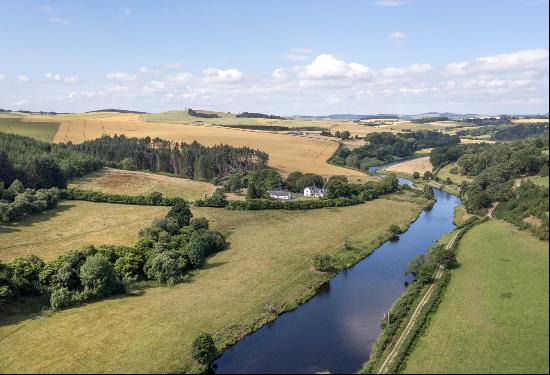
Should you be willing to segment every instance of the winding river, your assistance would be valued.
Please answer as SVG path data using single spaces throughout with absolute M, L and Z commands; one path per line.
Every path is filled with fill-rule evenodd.
M 412 281 L 404 273 L 409 262 L 419 254 L 424 252 L 443 235 L 454 229 L 453 216 L 455 207 L 460 204 L 460 199 L 451 194 L 435 189 L 436 201 L 432 209 L 422 212 L 414 223 L 397 240 L 384 243 L 369 256 L 351 268 L 340 273 L 321 288 L 313 298 L 293 311 L 283 314 L 274 321 L 241 340 L 216 360 L 213 367 L 217 373 L 312 373 L 326 371 L 333 373 L 353 373 L 359 370 L 370 354 L 371 348 L 381 331 L 380 324 L 382 317 L 405 290 L 405 282 Z M 400 184 L 412 184 L 409 180 L 400 178 Z M 373 167 L 368 171 L 375 173 L 382 167 Z

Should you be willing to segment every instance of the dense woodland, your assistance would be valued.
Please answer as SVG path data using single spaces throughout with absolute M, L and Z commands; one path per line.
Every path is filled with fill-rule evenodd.
M 157 138 L 130 138 L 115 135 L 114 137 L 106 136 L 79 144 L 67 144 L 63 147 L 69 150 L 93 156 L 111 166 L 124 169 L 171 173 L 179 177 L 205 181 L 209 181 L 213 178 L 222 178 L 234 173 L 266 168 L 268 160 L 267 153 L 246 147 L 234 147 L 226 145 L 221 145 L 206 147 L 196 142 L 191 144 L 181 143 L 175 143 Z
M 368 134 L 366 138 L 367 145 L 350 150 L 342 146 L 331 160 L 333 163 L 366 170 L 371 166 L 385 163 L 404 158 L 411 157 L 416 151 L 424 148 L 441 147 L 459 143 L 459 137 L 440 133 L 433 131 L 416 131 L 396 134 L 390 133 L 374 133 Z
M 492 140 L 507 141 L 518 140 L 538 136 L 548 136 L 548 123 L 534 123 L 530 124 L 504 125 L 489 125 L 473 129 L 468 129 L 460 130 L 455 133 L 459 136 L 483 136 L 489 134 Z
M 222 117 L 217 114 L 213 113 L 209 113 L 199 112 L 189 108 L 188 111 L 187 111 L 190 116 L 204 118 L 219 118 Z
M 445 116 L 437 116 L 433 117 L 427 117 L 416 119 L 411 120 L 411 122 L 416 123 L 422 124 L 423 123 L 427 123 L 441 121 L 447 121 L 451 120 L 447 117 Z
M 457 167 L 450 172 L 473 178 L 470 183 L 465 182 L 461 183 L 461 192 L 464 197 L 466 206 L 469 212 L 478 213 L 487 209 L 496 202 L 500 202 L 494 214 L 523 228 L 528 228 L 541 238 L 548 239 L 548 189 L 534 185 L 525 180 L 528 176 L 548 175 L 548 155 L 542 151 L 548 149 L 548 138 L 541 137 L 520 141 L 505 143 L 458 146 L 453 146 L 432 150 L 430 159 L 435 168 L 449 162 L 456 162 Z
M 274 119 L 283 120 L 286 119 L 280 116 L 263 114 L 262 113 L 258 113 L 242 112 L 244 113 L 237 114 L 236 117 L 239 118 L 257 118 Z

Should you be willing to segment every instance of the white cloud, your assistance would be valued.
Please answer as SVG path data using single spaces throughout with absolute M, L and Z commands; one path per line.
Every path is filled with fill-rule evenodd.
M 52 7 L 48 5 L 46 5 L 41 7 L 41 10 L 48 15 L 48 19 L 50 23 L 64 25 L 64 26 L 68 26 L 72 24 L 72 19 L 70 18 L 61 16 L 58 11 L 57 11 Z
M 184 64 L 177 62 L 179 63 L 171 63 L 165 64 L 164 63 L 163 68 L 168 69 L 180 69 L 183 65 Z
M 193 75 L 190 73 L 179 73 L 179 74 L 172 76 L 167 76 L 166 78 L 169 82 L 177 84 L 182 84 L 190 82 L 193 78 Z
M 389 39 L 393 42 L 396 43 L 401 43 L 406 40 L 407 36 L 405 33 L 397 31 L 396 31 L 388 34 Z
M 399 77 L 425 73 L 431 71 L 432 69 L 431 65 L 427 64 L 414 64 L 404 68 L 396 68 L 392 67 L 388 68 L 382 70 L 382 76 L 389 78 L 395 77 Z
M 303 68 L 300 73 L 300 78 L 307 80 L 333 80 L 345 78 L 354 78 L 359 79 L 368 77 L 371 71 L 368 67 L 357 63 L 347 63 L 334 57 L 332 54 L 322 54 L 317 56 L 311 64 L 304 67 Z
M 63 82 L 70 84 L 78 83 L 80 81 L 79 77 L 75 76 L 68 76 L 70 77 L 65 77 L 63 78 Z
M 62 82 L 70 84 L 78 83 L 80 79 L 76 76 L 74 76 L 64 77 L 57 73 L 44 73 L 44 78 L 49 81 Z
M 129 74 L 120 72 L 115 72 L 117 73 L 109 73 L 106 78 L 109 80 L 122 82 L 133 81 L 137 78 L 135 77 L 137 76 Z
M 339 104 L 342 102 L 342 98 L 336 95 L 329 95 L 326 100 L 328 104 L 335 105 Z
M 21 100 L 10 103 L 10 105 L 16 107 L 20 107 L 25 105 L 31 102 L 30 101 L 25 99 L 22 100 Z
M 21 82 L 30 82 L 31 80 L 28 76 L 24 75 L 19 75 L 17 78 L 18 81 Z
M 304 61 L 309 59 L 310 58 L 306 55 L 297 54 L 289 53 L 288 53 L 284 55 L 284 57 L 285 59 L 295 61 Z
M 402 0 L 378 0 L 373 2 L 373 4 L 380 7 L 394 7 L 403 5 L 407 4 L 408 1 Z
M 276 81 L 282 82 L 280 81 L 286 81 L 289 77 L 287 72 L 282 68 L 277 68 L 279 69 L 275 69 L 272 74 L 272 78 Z
M 230 83 L 235 83 L 241 81 L 243 75 L 239 70 L 235 69 L 229 69 L 225 70 L 217 69 L 211 68 L 213 69 L 207 69 L 203 71 L 204 80 L 208 83 L 223 83 L 221 84 Z
M 0 73 L 0 81 L 7 79 L 6 78 L 6 76 L 5 75 Z
M 518 69 L 548 69 L 549 53 L 548 49 L 529 49 L 510 53 L 506 53 L 490 56 L 480 57 L 468 62 L 454 63 L 448 64 L 446 67 L 447 72 L 451 74 L 458 75 L 470 74 L 478 72 L 491 71 L 498 71 Z
M 294 61 L 304 61 L 309 59 L 311 54 L 314 51 L 310 48 L 305 48 L 302 47 L 298 48 L 290 48 L 287 52 L 283 57 L 286 59 Z

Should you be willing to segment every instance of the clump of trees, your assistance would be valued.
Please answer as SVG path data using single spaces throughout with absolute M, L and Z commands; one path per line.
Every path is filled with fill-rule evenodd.
M 427 148 L 441 147 L 460 143 L 458 137 L 433 131 L 416 131 L 411 132 L 395 134 L 387 132 L 385 133 L 371 133 L 366 136 L 367 144 L 363 146 L 350 150 L 343 146 L 339 148 L 331 160 L 335 164 L 348 166 L 365 170 L 372 166 L 381 164 L 412 156 L 414 152 L 420 149 Z
M 263 114 L 262 113 L 258 113 L 242 112 L 244 113 L 237 114 L 236 117 L 239 118 L 258 118 L 273 119 L 284 120 L 285 118 L 280 116 Z
M 221 116 L 217 115 L 219 114 L 211 113 L 199 112 L 189 108 L 187 111 L 190 116 L 202 118 L 220 118 Z
M 204 181 L 211 181 L 214 177 L 223 178 L 237 172 L 246 172 L 266 168 L 268 160 L 267 153 L 246 147 L 234 147 L 227 145 L 220 145 L 207 147 L 195 142 L 191 144 L 173 142 L 157 138 L 153 139 L 149 137 L 141 138 L 130 138 L 115 135 L 114 137 L 106 136 L 76 145 L 66 144 L 65 148 L 99 158 L 109 165 L 118 168 L 170 173 L 180 177 Z
M 84 249 L 72 251 L 59 257 L 53 261 L 46 263 L 38 257 L 34 255 L 18 259 L 9 264 L 0 264 L 0 304 L 5 304 L 20 296 L 45 294 L 50 296 L 50 304 L 53 309 L 61 309 L 68 306 L 125 292 L 134 282 L 144 280 L 155 281 L 162 284 L 175 284 L 185 279 L 189 272 L 202 266 L 208 256 L 224 249 L 226 245 L 225 239 L 220 233 L 209 230 L 208 221 L 203 218 L 193 218 L 189 207 L 183 202 L 178 202 L 169 211 L 165 218 L 155 221 L 152 225 L 141 230 L 135 246 L 90 246 Z
M 299 192 L 303 192 L 304 189 L 309 186 L 315 186 L 321 188 L 324 186 L 325 182 L 323 177 L 319 175 L 311 173 L 305 173 L 296 171 L 289 174 L 287 178 L 285 179 L 284 184 L 289 191 L 297 193 Z
M 194 202 L 194 205 L 198 207 L 219 207 L 219 208 L 227 206 L 229 202 L 226 197 L 224 189 L 218 188 L 211 196 L 204 199 L 201 199 Z
M 14 180 L 9 187 L 4 188 L 4 182 L 0 180 L 0 222 L 9 222 L 21 219 L 26 216 L 36 213 L 42 212 L 56 207 L 61 197 L 61 192 L 58 188 L 42 189 L 25 189 L 22 183 L 18 180 Z
M 434 116 L 430 117 L 427 117 L 416 119 L 411 120 L 411 122 L 420 124 L 433 122 L 442 121 L 448 121 L 450 120 L 449 117 L 443 116 Z
M 218 355 L 218 351 L 213 340 L 212 336 L 206 333 L 200 333 L 195 339 L 192 344 L 192 349 L 191 351 L 193 359 L 202 365 L 208 366 Z
M 12 134 L 0 133 L 0 179 L 7 187 L 17 178 L 26 188 L 41 189 L 54 187 L 65 188 L 68 179 L 86 174 L 102 167 L 104 162 L 95 157 L 66 149 L 63 145 L 50 144 L 38 141 L 31 138 Z

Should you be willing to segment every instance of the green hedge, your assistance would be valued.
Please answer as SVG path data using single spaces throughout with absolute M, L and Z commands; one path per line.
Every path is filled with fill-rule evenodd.
M 263 210 L 276 209 L 299 210 L 313 209 L 331 207 L 339 207 L 356 205 L 364 202 L 363 200 L 357 197 L 351 198 L 320 199 L 316 200 L 304 200 L 284 201 L 268 199 L 251 199 L 243 201 L 230 201 L 227 208 L 231 210 Z
M 70 200 L 81 200 L 94 202 L 115 203 L 119 204 L 142 205 L 165 206 L 173 206 L 179 203 L 185 203 L 184 198 L 174 197 L 163 197 L 161 193 L 152 193 L 147 196 L 138 195 L 136 196 L 111 194 L 93 191 L 87 191 L 75 189 L 67 189 L 62 191 L 62 198 Z

